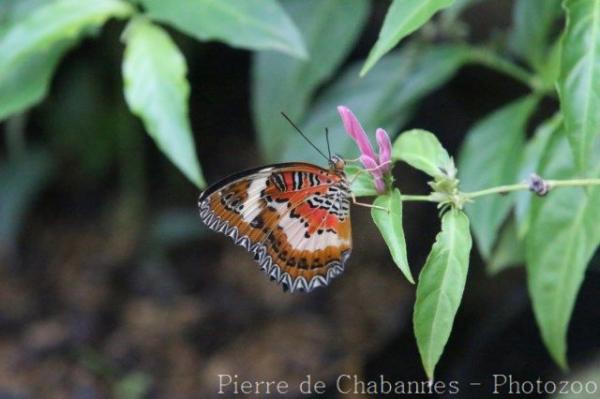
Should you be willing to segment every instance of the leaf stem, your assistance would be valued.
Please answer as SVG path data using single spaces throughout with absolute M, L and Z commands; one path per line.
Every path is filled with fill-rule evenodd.
M 463 193 L 464 198 L 471 199 L 482 196 L 494 194 L 504 194 L 515 191 L 525 190 L 529 190 L 530 186 L 528 183 L 518 183 L 520 184 L 505 185 L 472 192 Z M 583 187 L 600 185 L 600 179 L 594 178 L 588 179 L 555 180 L 546 180 L 550 189 L 557 187 Z
M 424 202 L 439 202 L 430 195 L 403 195 L 401 196 L 402 202 L 405 202 L 411 201 L 418 202 L 416 201 Z
M 582 187 L 600 185 L 600 179 L 596 178 L 592 178 L 588 179 L 583 179 L 561 180 L 546 180 L 550 188 L 559 187 Z
M 461 193 L 462 198 L 469 200 L 479 197 L 496 194 L 507 194 L 515 191 L 530 190 L 530 183 L 517 183 L 519 184 L 504 185 L 477 191 Z M 600 186 L 600 178 L 589 178 L 587 179 L 555 180 L 545 180 L 549 187 L 549 189 L 560 187 L 577 187 Z M 402 195 L 402 201 L 405 202 L 411 201 L 416 202 L 441 202 L 440 199 L 430 194 L 431 195 Z
M 525 183 L 520 183 L 518 184 L 506 185 L 494 187 L 478 191 L 472 192 L 463 193 L 463 195 L 466 199 L 470 199 L 478 197 L 483 196 L 494 194 L 505 194 L 514 191 L 525 190 L 529 190 L 529 184 Z
M 471 58 L 473 62 L 481 64 L 502 73 L 506 74 L 528 86 L 535 92 L 541 93 L 545 93 L 549 91 L 540 78 L 514 63 L 496 53 L 496 52 L 486 48 L 476 47 L 471 49 Z

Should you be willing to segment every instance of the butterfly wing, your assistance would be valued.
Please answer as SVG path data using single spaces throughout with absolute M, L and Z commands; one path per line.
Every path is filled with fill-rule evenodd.
M 236 243 L 253 253 L 262 270 L 273 279 L 291 291 L 299 290 L 308 292 L 317 287 L 328 285 L 331 279 L 342 273 L 351 251 L 351 230 L 349 208 L 349 189 L 344 176 L 310 164 L 300 163 L 289 163 L 275 165 L 243 172 L 225 179 L 208 188 L 199 198 L 200 217 L 212 229 L 227 235 Z

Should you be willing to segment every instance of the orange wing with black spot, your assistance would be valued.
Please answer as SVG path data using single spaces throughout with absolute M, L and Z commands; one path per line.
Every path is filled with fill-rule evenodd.
M 308 163 L 286 163 L 250 170 L 224 179 L 208 188 L 199 198 L 200 217 L 210 228 L 226 235 L 253 254 L 261 269 L 273 280 L 283 285 L 284 290 L 308 292 L 319 286 L 327 286 L 333 278 L 342 273 L 351 252 L 350 195 L 348 183 L 342 172 L 330 171 Z

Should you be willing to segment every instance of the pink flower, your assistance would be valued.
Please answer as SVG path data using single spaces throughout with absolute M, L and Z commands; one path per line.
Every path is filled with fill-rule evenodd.
M 379 152 L 378 157 L 375 153 L 367 135 L 356 117 L 348 107 L 344 106 L 338 106 L 338 110 L 346 130 L 350 137 L 356 142 L 361 154 L 359 158 L 365 169 L 369 171 L 373 178 L 377 192 L 381 194 L 386 191 L 384 175 L 390 173 L 391 169 L 391 143 L 388 135 L 384 129 L 379 128 L 376 132 L 376 138 L 378 145 Z

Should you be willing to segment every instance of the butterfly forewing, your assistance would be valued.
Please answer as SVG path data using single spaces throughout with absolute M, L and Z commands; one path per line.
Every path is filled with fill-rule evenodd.
M 348 184 L 343 173 L 327 170 L 314 165 L 302 163 L 289 163 L 270 166 L 241 173 L 225 179 L 208 188 L 200 197 L 199 202 L 201 219 L 212 229 L 224 233 L 233 239 L 235 243 L 253 253 L 262 270 L 272 279 L 291 291 L 299 290 L 308 292 L 319 286 L 325 286 L 343 271 L 351 250 L 351 233 Z

